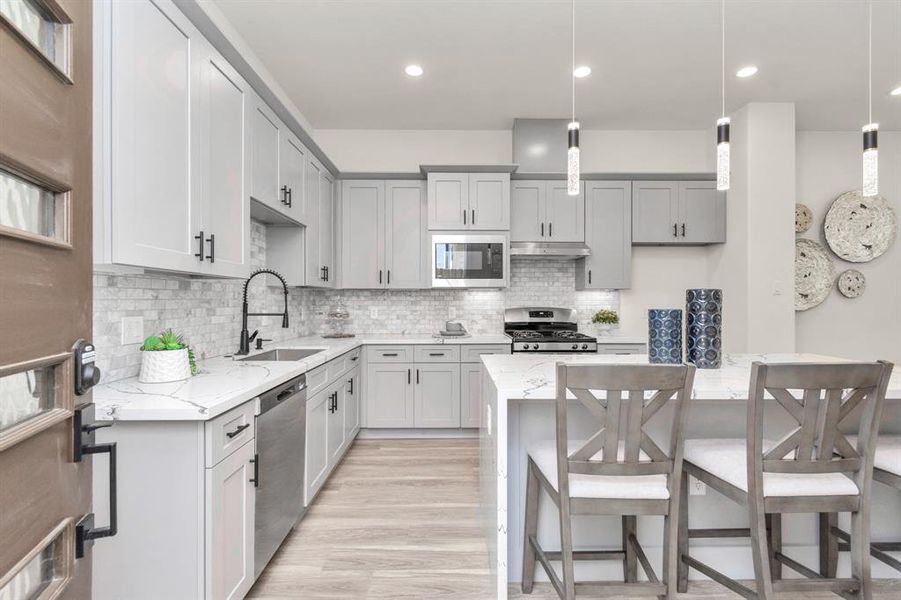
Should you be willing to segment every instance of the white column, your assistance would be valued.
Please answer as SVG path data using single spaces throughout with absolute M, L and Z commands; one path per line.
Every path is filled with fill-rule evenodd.
M 793 352 L 795 319 L 793 296 L 794 274 L 795 136 L 795 108 L 793 103 L 751 103 L 731 115 L 731 185 L 727 201 L 727 244 L 712 250 L 709 260 L 711 286 L 724 289 L 724 348 L 726 352 Z

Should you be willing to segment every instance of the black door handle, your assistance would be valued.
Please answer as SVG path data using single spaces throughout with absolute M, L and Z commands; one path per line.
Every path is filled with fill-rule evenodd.
M 382 273 L 383 273 L 381 269 L 379 271 L 379 284 L 382 284 Z
M 352 395 L 354 392 L 353 383 L 353 379 L 350 379 L 346 381 L 350 386 L 348 393 Z
M 92 545 L 94 540 L 117 535 L 117 443 L 111 443 L 84 445 L 81 450 L 82 454 L 96 454 L 107 453 L 109 457 L 109 509 L 110 521 L 107 527 L 94 527 L 94 514 L 90 513 L 84 516 L 76 525 L 75 558 L 81 558 L 85 555 L 86 549 Z
M 543 221 L 540 225 L 540 236 L 543 237 L 544 237 L 544 223 Z
M 552 237 L 552 222 L 548 224 L 548 237 Z
M 684 222 L 681 226 L 681 233 L 682 237 L 685 237 L 686 233 L 686 226 Z
M 673 236 L 676 237 L 678 236 L 677 229 L 677 224 L 674 223 L 673 226 Z
M 209 242 L 210 246 L 210 253 L 207 257 L 211 263 L 214 263 L 215 257 L 215 235 L 211 233 L 209 238 L 207 238 L 207 242 Z
M 327 265 L 325 268 L 325 281 L 328 282 L 329 280 L 329 268 Z
M 387 285 L 390 285 L 391 278 L 390 277 L 390 269 L 388 269 L 387 272 Z
M 592 282 L 592 271 L 593 270 L 589 269 L 588 274 L 588 280 L 589 286 Z
M 287 204 L 289 208 L 293 207 L 293 188 L 288 188 L 287 197 L 288 195 L 287 200 L 288 200 Z
M 411 382 L 411 369 L 408 368 L 408 384 L 412 383 Z
M 204 232 L 201 230 L 198 235 L 194 236 L 194 239 L 199 241 L 199 252 L 193 255 L 198 258 L 200 262 L 204 262 Z
M 288 189 L 287 185 L 283 185 L 281 189 L 282 195 L 281 203 L 284 205 L 288 205 Z
M 416 372 L 416 384 L 418 385 L 420 382 L 420 371 L 417 367 Z
M 249 460 L 254 465 L 254 469 L 253 478 L 248 481 L 254 483 L 254 487 L 257 488 L 259 487 L 259 455 L 255 454 L 253 459 Z
M 230 432 L 226 432 L 226 436 L 230 439 L 232 439 L 241 433 L 241 432 L 250 427 L 250 423 L 244 423 L 246 424 L 239 425 L 234 431 Z
M 466 225 L 467 223 L 467 210 L 465 209 L 463 209 L 463 224 Z
M 474 225 L 475 225 L 476 221 L 476 214 L 475 209 L 472 209 L 471 212 L 471 224 Z

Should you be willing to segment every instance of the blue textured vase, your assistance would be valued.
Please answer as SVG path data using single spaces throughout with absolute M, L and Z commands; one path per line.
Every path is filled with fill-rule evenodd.
M 721 367 L 722 349 L 722 314 L 723 294 L 721 289 L 688 289 L 686 293 L 686 347 L 687 361 L 694 364 L 699 368 L 709 368 L 713 369 Z
M 648 318 L 649 331 L 648 338 L 648 346 L 649 362 L 653 364 L 682 364 L 682 309 L 648 309 Z

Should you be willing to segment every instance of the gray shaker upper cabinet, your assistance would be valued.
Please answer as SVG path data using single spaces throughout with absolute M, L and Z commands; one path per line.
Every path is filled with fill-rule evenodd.
M 425 190 L 421 181 L 409 180 L 388 181 L 374 180 L 347 180 L 342 183 L 342 287 L 351 289 L 402 288 L 426 288 L 426 269 Z
M 509 173 L 457 173 L 429 172 L 428 177 L 428 230 L 508 230 L 510 226 L 510 180 Z
M 726 216 L 725 195 L 715 190 L 715 181 L 637 181 L 632 183 L 633 197 L 632 237 L 634 244 L 661 245 L 700 245 L 726 242 Z
M 591 251 L 591 255 L 576 262 L 576 289 L 627 289 L 631 284 L 632 206 L 632 189 L 630 181 L 587 181 L 585 185 L 585 240 Z
M 576 196 L 568 195 L 565 181 L 525 180 L 516 180 L 511 183 L 511 242 L 580 242 L 585 240 L 584 215 L 585 208 L 584 183 L 580 194 Z
M 278 208 L 281 212 L 302 223 L 307 223 L 304 179 L 307 158 L 309 154 L 307 150 L 293 134 L 287 133 L 281 137 L 279 169 L 280 173 L 279 200 L 280 204 Z
M 280 183 L 281 179 L 279 171 L 282 146 L 282 138 L 286 132 L 281 122 L 259 97 L 255 97 L 250 126 L 252 133 L 252 161 L 251 196 L 258 201 L 278 211 L 285 206 Z

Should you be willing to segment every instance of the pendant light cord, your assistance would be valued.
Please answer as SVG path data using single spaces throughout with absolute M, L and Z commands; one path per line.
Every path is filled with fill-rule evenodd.
M 571 57 L 572 65 L 571 75 L 572 85 L 572 121 L 575 122 L 575 0 L 572 0 L 571 11 L 571 33 L 572 53 Z
M 725 0 L 721 0 L 721 87 L 722 117 L 725 117 Z
M 872 108 L 872 0 L 868 0 L 868 5 L 868 123 L 873 123 Z

